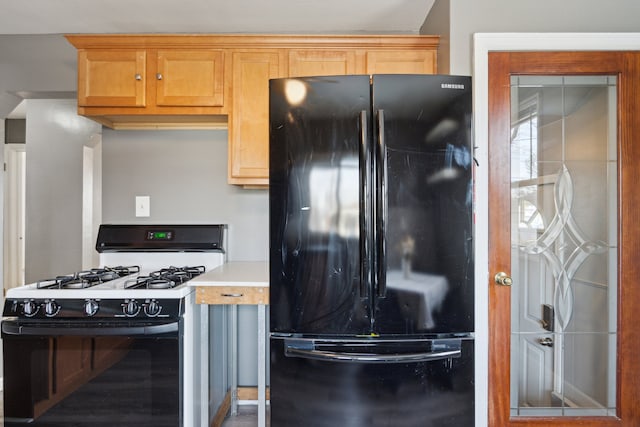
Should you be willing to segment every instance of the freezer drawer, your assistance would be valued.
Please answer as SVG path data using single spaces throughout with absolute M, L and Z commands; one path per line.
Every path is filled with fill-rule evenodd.
M 431 341 L 409 342 L 389 342 L 371 346 L 371 340 L 345 342 L 326 340 L 305 341 L 271 337 L 271 425 L 279 427 L 293 426 L 318 427 L 401 427 L 461 427 L 474 425 L 473 339 L 463 339 L 449 346 L 435 345 Z

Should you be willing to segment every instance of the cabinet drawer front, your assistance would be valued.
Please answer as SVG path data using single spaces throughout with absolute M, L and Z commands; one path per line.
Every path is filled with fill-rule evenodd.
M 78 55 L 78 106 L 83 107 L 87 106 L 104 107 L 116 106 L 129 107 L 145 107 L 145 74 L 146 54 L 144 50 L 79 50 Z
M 269 287 L 241 286 L 203 286 L 196 289 L 196 302 L 199 304 L 242 305 L 250 305 L 269 304 Z
M 156 89 L 157 105 L 162 106 L 222 106 L 224 90 L 223 54 L 222 50 L 199 50 L 195 51 L 171 50 L 159 50 L 157 56 L 157 75 L 152 77 L 156 79 Z

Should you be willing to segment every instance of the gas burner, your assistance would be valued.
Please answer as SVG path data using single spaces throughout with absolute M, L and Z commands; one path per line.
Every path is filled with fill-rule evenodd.
M 172 288 L 176 286 L 176 282 L 163 278 L 159 277 L 147 276 L 139 276 L 136 278 L 125 281 L 124 288 L 127 289 L 167 289 Z
M 205 272 L 205 266 L 196 266 L 194 267 L 171 267 L 163 268 L 159 270 L 151 272 L 148 276 L 138 276 L 137 278 L 125 281 L 124 289 L 166 289 L 173 288 Z
M 74 273 L 67 275 L 58 276 L 53 279 L 49 279 L 37 282 L 37 288 L 56 289 L 81 289 L 89 287 L 112 280 L 127 276 L 131 274 L 137 273 L 141 270 L 139 266 L 119 266 L 113 267 L 95 268 Z

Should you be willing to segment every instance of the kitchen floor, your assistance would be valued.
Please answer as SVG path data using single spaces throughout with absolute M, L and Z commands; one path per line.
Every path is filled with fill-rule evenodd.
M 228 417 L 223 421 L 222 427 L 254 427 L 258 425 L 257 416 L 257 405 L 242 405 L 238 407 L 238 415 L 234 417 Z M 268 409 L 267 407 L 266 426 L 270 426 Z
M 238 410 L 238 415 L 234 417 L 229 417 L 224 420 L 222 427 L 253 427 L 257 426 L 257 405 L 241 405 Z M 3 405 L 0 404 L 0 427 L 4 427 Z M 267 408 L 267 417 L 266 426 L 270 425 L 268 412 Z M 0 403 L 3 399 L 2 392 L 0 392 Z

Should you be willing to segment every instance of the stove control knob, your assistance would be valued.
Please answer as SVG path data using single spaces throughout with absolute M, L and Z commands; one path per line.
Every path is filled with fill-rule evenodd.
M 133 317 L 137 315 L 140 310 L 140 308 L 138 304 L 135 300 L 131 299 L 132 300 L 125 301 L 125 304 L 123 304 L 123 310 L 125 315 L 129 317 Z
M 89 299 L 85 301 L 84 306 L 84 311 L 87 316 L 90 317 L 94 316 L 98 311 L 99 309 L 99 305 L 97 301 L 92 299 Z
M 59 313 L 61 307 L 54 301 L 56 300 L 45 300 L 44 307 L 45 311 L 45 315 L 48 317 L 53 317 Z
M 37 306 L 33 300 L 25 300 L 23 303 L 23 311 L 25 315 L 25 316 L 30 317 L 34 316 L 36 314 L 37 310 Z
M 157 300 L 153 299 L 145 306 L 145 311 L 146 315 L 150 317 L 154 317 L 158 315 L 161 311 L 162 307 L 158 302 Z

